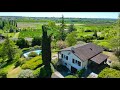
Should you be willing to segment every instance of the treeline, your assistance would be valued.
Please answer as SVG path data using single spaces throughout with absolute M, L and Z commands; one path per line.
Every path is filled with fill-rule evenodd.
M 89 24 L 103 24 L 108 23 L 109 24 L 110 23 L 111 24 L 116 22 L 116 19 L 101 18 L 64 18 L 66 24 L 67 23 L 74 23 Z M 2 16 L 2 18 L 7 19 L 9 18 L 17 21 L 18 22 L 46 22 L 51 21 L 51 20 L 56 22 L 57 23 L 61 23 L 61 20 L 63 19 L 56 17 L 58 18 L 54 17 L 27 17 L 13 16 L 7 16 L 9 17 L 5 16 Z
M 17 21 L 16 20 L 4 19 L 0 18 L 0 29 L 4 30 L 6 32 L 13 32 L 17 30 Z

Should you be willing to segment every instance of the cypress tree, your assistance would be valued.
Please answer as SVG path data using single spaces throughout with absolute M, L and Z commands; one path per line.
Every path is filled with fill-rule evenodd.
M 52 73 L 50 64 L 51 62 L 51 38 L 52 34 L 48 35 L 47 34 L 47 25 L 43 25 L 42 28 L 42 34 L 43 32 L 42 39 L 42 56 L 43 64 L 45 65 L 45 69 L 47 73 L 47 77 L 50 78 Z

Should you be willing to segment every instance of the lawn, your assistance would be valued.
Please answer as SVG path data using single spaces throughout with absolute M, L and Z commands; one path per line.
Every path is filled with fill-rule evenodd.
M 16 34 L 12 37 L 14 38 L 18 38 L 20 32 L 19 32 L 15 33 Z
M 38 30 L 25 30 L 27 31 L 23 30 L 19 33 L 19 38 L 23 38 L 28 37 L 30 38 L 43 36 L 42 35 L 42 30 L 40 29 L 41 30 L 37 29 Z
M 13 70 L 14 66 L 14 63 L 10 64 L 5 67 L 4 67 L 0 69 L 6 72 L 10 72 L 9 71 Z
M 17 78 L 18 75 L 21 71 L 22 70 L 21 67 L 18 67 L 8 72 L 7 77 L 8 78 Z

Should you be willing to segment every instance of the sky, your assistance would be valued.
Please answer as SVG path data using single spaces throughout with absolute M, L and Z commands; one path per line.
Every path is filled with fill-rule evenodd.
M 81 18 L 116 18 L 114 19 L 118 18 L 118 15 L 120 12 L 0 12 L 0 16 L 19 16 L 34 17 L 62 17 L 60 16 L 64 15 L 64 17 L 68 17 Z

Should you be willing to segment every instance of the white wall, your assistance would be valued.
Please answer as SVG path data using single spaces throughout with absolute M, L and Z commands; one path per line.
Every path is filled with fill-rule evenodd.
M 81 60 L 70 51 L 64 51 L 60 52 L 61 55 L 58 56 L 61 58 L 61 56 L 63 53 L 63 58 L 62 59 L 63 65 L 64 65 L 70 70 L 71 70 L 71 66 L 72 66 L 78 70 L 80 70 L 86 66 L 87 66 L 87 61 L 84 61 L 84 62 Z M 74 59 L 80 62 L 81 62 L 81 66 L 77 66 L 79 65 L 76 63 L 72 63 L 72 59 Z M 67 61 L 65 57 L 64 59 L 64 55 L 67 56 L 68 56 L 68 60 Z M 67 63 L 67 65 L 64 64 Z M 70 54 L 69 55 L 69 53 L 70 53 Z

